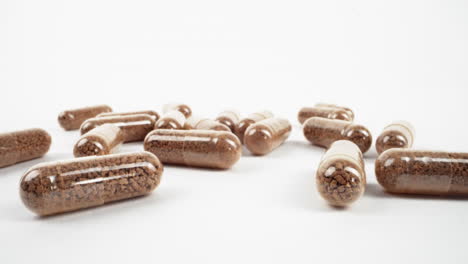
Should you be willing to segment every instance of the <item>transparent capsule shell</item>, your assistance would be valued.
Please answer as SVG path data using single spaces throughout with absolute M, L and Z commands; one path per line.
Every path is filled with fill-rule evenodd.
M 351 120 L 347 120 L 349 121 L 353 121 L 355 117 L 354 112 L 351 108 L 334 104 L 324 103 L 317 103 L 315 106 L 315 107 L 336 108 L 345 110 L 347 113 L 347 114 Z
M 244 143 L 246 147 L 252 154 L 257 155 L 265 155 L 271 152 L 285 142 L 289 136 L 292 129 L 290 122 L 286 119 L 273 117 L 255 123 L 248 127 L 245 133 L 244 138 Z
M 185 116 L 180 112 L 178 111 L 170 111 L 162 116 L 156 123 L 154 129 L 184 129 L 184 127 L 186 120 Z
M 358 146 L 351 142 L 346 140 L 340 140 L 333 143 L 322 158 L 316 173 L 316 185 L 320 194 L 330 205 L 340 207 L 347 206 L 359 199 L 364 194 L 366 183 L 366 177 L 363 156 Z
M 0 168 L 12 165 L 21 162 L 41 157 L 49 151 L 51 144 L 51 137 L 45 130 L 37 128 L 30 129 L 0 134 Z
M 265 119 L 272 118 L 274 114 L 270 111 L 266 110 L 265 111 L 261 111 L 259 112 L 253 113 L 244 118 L 239 121 L 235 131 L 236 136 L 240 139 L 241 143 L 243 143 L 245 132 L 249 126 L 255 123 Z
M 235 129 L 241 118 L 239 112 L 234 110 L 227 110 L 218 114 L 218 115 L 215 120 L 229 128 L 231 132 L 235 133 Z
M 170 103 L 172 104 L 167 104 L 163 106 L 163 114 L 166 114 L 172 111 L 177 111 L 181 112 L 184 116 L 185 118 L 189 118 L 192 114 L 192 110 L 191 109 L 188 105 L 184 104 L 176 103 Z
M 95 117 L 102 113 L 112 112 L 112 108 L 107 105 L 95 105 L 97 106 L 92 106 L 74 109 L 66 110 L 60 113 L 58 117 L 58 121 L 61 127 L 68 131 L 69 130 L 75 130 L 79 129 L 83 122 L 84 122 L 88 119 Z
M 20 196 L 25 206 L 38 215 L 43 216 L 57 214 L 101 205 L 111 202 L 149 194 L 159 185 L 164 168 L 156 156 L 147 152 L 133 153 L 119 154 L 78 158 L 70 160 L 38 164 L 27 171 L 23 176 L 20 183 Z
M 74 156 L 77 157 L 108 155 L 116 152 L 124 141 L 124 134 L 122 130 L 118 127 L 112 124 L 103 124 L 91 130 L 85 134 L 81 136 L 77 142 L 74 147 Z
M 152 131 L 145 140 L 144 149 L 158 156 L 161 161 L 165 164 L 172 164 L 188 166 L 221 169 L 227 169 L 233 166 L 240 158 L 242 150 L 240 142 L 236 136 L 230 132 L 207 130 L 173 130 L 162 129 Z
M 141 110 L 143 111 L 125 112 L 112 112 L 99 114 L 97 117 L 104 117 L 123 116 L 129 116 L 134 115 L 145 114 L 150 116 L 154 118 L 155 122 L 156 121 L 160 118 L 160 116 L 156 111 L 150 110 Z
M 353 121 L 353 119 L 349 114 L 347 110 L 334 107 L 305 107 L 301 108 L 298 114 L 298 121 L 302 124 L 308 119 L 314 117 L 320 117 L 330 119 L 334 119 L 348 121 Z
M 396 121 L 385 127 L 381 134 L 379 136 L 376 141 L 376 148 L 378 155 L 385 151 L 392 148 L 411 148 L 413 145 L 415 132 L 413 126 L 409 122 L 403 121 Z
M 436 195 L 447 195 L 464 196 L 468 195 L 468 153 L 459 153 L 435 151 L 429 151 L 393 148 L 386 151 L 381 154 L 375 162 L 375 174 L 380 185 L 387 191 L 392 193 L 409 194 Z
M 85 121 L 82 125 L 80 129 L 82 135 L 97 127 L 101 125 L 108 124 L 113 124 L 121 129 L 124 137 L 124 142 L 143 141 L 145 137 L 149 132 L 153 130 L 155 121 L 151 116 L 144 114 L 140 114 L 136 115 L 122 116 L 98 117 L 89 119 Z
M 368 152 L 372 144 L 372 136 L 369 130 L 365 127 L 351 122 L 340 120 L 317 117 L 313 117 L 308 119 L 303 125 L 303 133 L 307 140 L 318 146 L 329 148 L 334 141 L 341 140 L 348 140 L 356 144 L 361 149 L 362 153 Z
M 206 118 L 201 118 L 193 115 L 185 121 L 184 125 L 184 129 L 192 129 L 205 130 L 226 131 L 230 132 L 230 129 L 226 126 L 214 120 L 213 120 Z

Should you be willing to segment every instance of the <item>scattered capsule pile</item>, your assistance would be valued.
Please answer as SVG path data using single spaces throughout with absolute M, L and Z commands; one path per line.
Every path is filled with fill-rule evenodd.
M 282 145 L 290 135 L 292 127 L 288 120 L 274 116 L 270 111 L 262 111 L 250 114 L 243 118 L 234 110 L 226 110 L 213 119 L 193 115 L 190 106 L 183 104 L 168 104 L 163 107 L 162 116 L 152 110 L 132 112 L 114 112 L 107 104 L 64 111 L 58 117 L 59 124 L 66 130 L 80 130 L 81 134 L 73 149 L 75 159 L 38 164 L 27 171 L 20 180 L 20 195 L 25 206 L 40 216 L 52 215 L 101 205 L 109 202 L 126 199 L 151 193 L 159 184 L 163 171 L 163 164 L 168 164 L 216 169 L 230 169 L 241 157 L 243 144 L 253 155 L 266 155 Z M 327 149 L 316 171 L 316 185 L 319 193 L 330 205 L 341 207 L 350 205 L 362 196 L 366 187 L 366 174 L 363 154 L 369 150 L 373 141 L 371 133 L 365 126 L 354 123 L 354 113 L 350 108 L 329 104 L 318 104 L 312 107 L 303 107 L 298 114 L 298 120 L 302 124 L 305 138 L 313 144 Z M 378 182 L 387 191 L 393 193 L 443 195 L 468 195 L 468 154 L 412 150 L 415 134 L 413 126 L 404 120 L 388 124 L 376 140 L 376 150 L 380 154 L 375 163 L 375 171 Z M 50 135 L 42 129 L 31 129 L 0 134 L 0 168 L 43 156 L 48 152 L 52 141 Z M 144 151 L 132 153 L 119 153 L 119 148 L 124 142 L 143 141 Z

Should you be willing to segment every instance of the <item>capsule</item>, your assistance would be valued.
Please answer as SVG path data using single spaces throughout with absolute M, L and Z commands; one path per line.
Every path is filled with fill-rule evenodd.
M 298 114 L 298 121 L 302 124 L 308 119 L 312 117 L 320 117 L 330 119 L 334 119 L 348 121 L 353 121 L 353 119 L 349 114 L 347 110 L 334 107 L 305 107 L 301 108 Z
M 240 120 L 236 128 L 235 133 L 242 143 L 244 138 L 245 132 L 249 126 L 255 123 L 265 119 L 271 118 L 273 117 L 273 113 L 269 111 L 263 111 L 259 112 L 253 113 L 244 118 Z
M 12 165 L 21 162 L 41 157 L 47 153 L 51 144 L 51 137 L 45 130 L 36 128 L 34 129 L 30 129 L 0 134 L 0 168 Z
M 122 130 L 124 142 L 143 141 L 146 135 L 154 128 L 155 120 L 151 116 L 144 114 L 137 115 L 121 116 L 99 117 L 89 119 L 82 124 L 81 129 L 81 133 L 82 135 L 99 126 L 105 124 L 114 124 Z
M 292 128 L 290 123 L 288 120 L 280 118 L 270 118 L 258 122 L 248 127 L 245 133 L 244 139 L 244 143 L 246 147 L 252 154 L 257 155 L 265 155 L 269 153 L 281 145 L 289 136 Z
M 361 197 L 364 192 L 366 184 L 366 177 L 363 157 L 362 153 L 357 145 L 347 140 L 340 140 L 333 143 L 322 158 L 316 173 L 316 185 L 319 192 L 324 199 L 331 205 L 341 207 L 349 205 Z
M 172 104 L 167 104 L 163 106 L 163 113 L 166 114 L 172 111 L 178 111 L 182 113 L 185 117 L 185 118 L 189 118 L 192 114 L 192 110 L 191 109 L 188 105 L 184 104 L 178 104 L 174 103 Z
M 112 108 L 107 105 L 96 105 L 98 106 L 93 106 L 75 109 L 69 110 L 64 111 L 60 113 L 58 117 L 58 121 L 61 127 L 68 131 L 71 130 L 75 130 L 79 129 L 83 122 L 91 118 L 95 117 L 101 113 L 112 112 Z
M 201 118 L 194 116 L 192 116 L 186 120 L 184 124 L 184 129 L 188 129 L 207 130 L 226 131 L 230 132 L 230 129 L 226 126 L 216 121 L 206 118 Z
M 144 111 L 126 112 L 117 112 L 103 113 L 98 115 L 97 117 L 102 117 L 121 116 L 125 116 L 134 115 L 145 114 L 150 116 L 154 118 L 155 122 L 156 121 L 160 118 L 160 116 L 156 111 L 150 110 L 142 110 Z
M 318 103 L 314 106 L 317 107 L 322 107 L 335 108 L 342 109 L 346 111 L 348 116 L 349 116 L 351 120 L 350 121 L 354 120 L 355 117 L 354 112 L 351 108 L 343 106 L 341 106 L 334 104 L 320 103 Z
M 154 129 L 184 129 L 184 125 L 186 121 L 185 117 L 181 112 L 177 111 L 172 111 L 163 115 L 156 123 Z
M 340 120 L 317 117 L 313 117 L 306 121 L 303 126 L 303 133 L 307 140 L 316 145 L 327 148 L 331 146 L 332 143 L 338 140 L 348 140 L 356 144 L 364 154 L 372 146 L 372 136 L 368 129 L 361 125 L 358 125 L 351 122 Z
M 22 178 L 20 184 L 20 195 L 25 206 L 38 215 L 45 216 L 98 206 L 111 202 L 149 194 L 158 186 L 163 172 L 163 166 L 155 155 L 147 152 L 117 154 L 94 157 L 84 157 L 63 161 L 38 164 L 27 171 Z
M 375 171 L 378 182 L 385 190 L 392 193 L 409 194 L 436 195 L 447 195 L 464 196 L 468 195 L 468 153 L 457 153 L 403 149 L 394 148 L 396 149 L 390 149 L 382 153 L 375 162 Z
M 240 159 L 241 153 L 241 145 L 239 140 L 233 133 L 222 131 L 200 130 L 172 130 L 163 129 L 152 131 L 145 140 L 144 149 L 157 155 L 163 163 L 182 165 L 188 166 L 221 169 L 227 169 L 231 167 Z
M 113 124 L 104 124 L 91 130 L 82 136 L 77 142 L 74 147 L 74 156 L 77 157 L 107 155 L 116 152 L 124 140 L 124 134 L 121 129 Z
M 393 148 L 411 148 L 413 144 L 414 140 L 414 130 L 413 126 L 409 123 L 405 121 L 396 121 L 385 127 L 383 131 L 377 139 L 376 142 L 376 149 L 379 155 L 386 150 Z
M 240 119 L 240 115 L 237 111 L 233 110 L 228 110 L 224 111 L 219 114 L 218 115 L 215 120 L 222 124 L 226 126 L 230 129 L 230 131 L 234 133 L 237 125 L 239 123 Z

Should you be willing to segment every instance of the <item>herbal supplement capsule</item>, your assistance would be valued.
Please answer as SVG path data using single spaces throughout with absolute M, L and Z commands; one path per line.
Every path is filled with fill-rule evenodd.
M 413 144 L 414 138 L 414 130 L 413 126 L 409 123 L 404 121 L 397 121 L 385 127 L 383 131 L 377 139 L 376 142 L 376 149 L 379 154 L 391 148 L 411 148 Z
M 317 107 L 322 107 L 335 108 L 342 109 L 346 111 L 351 120 L 350 121 L 354 120 L 355 114 L 354 116 L 354 111 L 348 107 L 341 106 L 333 104 L 322 103 L 318 103 L 314 106 Z
M 301 108 L 298 114 L 298 121 L 302 124 L 308 119 L 312 117 L 320 117 L 330 119 L 335 119 L 349 121 L 354 121 L 346 110 L 333 107 L 304 107 L 302 108 Z
M 162 116 L 156 123 L 154 129 L 184 129 L 184 125 L 186 120 L 185 116 L 180 112 L 178 111 L 170 111 Z
M 243 142 L 245 132 L 249 126 L 255 123 L 265 119 L 271 118 L 273 117 L 273 113 L 269 111 L 263 111 L 259 112 L 253 113 L 244 118 L 240 120 L 236 128 L 235 134 L 237 135 L 241 142 Z
M 375 171 L 378 182 L 386 191 L 393 193 L 413 194 L 436 195 L 468 195 L 468 153 L 457 153 L 415 150 L 407 149 L 390 149 L 382 153 L 375 162 Z
M 233 133 L 222 131 L 196 130 L 172 130 L 162 129 L 153 131 L 145 138 L 144 149 L 157 155 L 163 163 L 200 167 L 223 169 L 229 168 L 240 159 L 241 153 L 241 145 L 238 138 Z
M 151 116 L 144 114 L 137 114 L 139 115 L 120 116 L 102 117 L 98 117 L 89 119 L 83 123 L 80 130 L 82 135 L 99 126 L 105 124 L 114 124 L 122 130 L 124 142 L 143 141 L 146 135 L 154 128 L 155 120 Z
M 35 213 L 41 216 L 57 214 L 101 205 L 111 202 L 149 194 L 158 186 L 163 172 L 163 167 L 157 157 L 147 152 L 138 152 L 136 153 L 116 154 L 112 155 L 78 158 L 64 161 L 44 163 L 39 164 L 28 170 L 22 178 L 20 184 L 20 195 L 25 206 Z
M 66 130 L 75 130 L 79 129 L 83 122 L 88 119 L 96 116 L 101 113 L 112 112 L 111 106 L 103 105 L 96 105 L 98 106 L 93 106 L 75 109 L 69 110 L 64 111 L 59 114 L 58 119 L 60 126 Z
M 368 129 L 361 125 L 358 125 L 351 122 L 340 120 L 317 117 L 313 117 L 306 121 L 303 126 L 303 131 L 307 140 L 316 145 L 321 146 L 326 148 L 330 147 L 332 143 L 338 140 L 348 140 L 356 144 L 364 154 L 372 146 L 372 136 Z
M 366 182 L 366 177 L 363 156 L 358 146 L 351 142 L 346 140 L 340 140 L 333 143 L 322 158 L 316 173 L 316 185 L 321 196 L 332 206 L 346 206 L 354 202 L 364 193 Z
M 51 144 L 51 136 L 44 130 L 35 128 L 37 129 L 30 129 L 0 134 L 0 168 L 15 164 L 21 162 L 41 157 L 47 153 Z
M 249 151 L 255 155 L 264 155 L 269 153 L 282 144 L 289 136 L 292 128 L 290 123 L 288 120 L 280 118 L 270 118 L 258 122 L 248 127 L 245 133 L 244 138 L 244 143 L 246 147 Z
M 76 157 L 91 156 L 95 155 L 99 156 L 114 153 L 123 142 L 124 138 L 124 134 L 120 128 L 112 124 L 104 124 L 91 130 L 85 134 L 79 139 L 75 145 L 74 150 L 74 156 Z
M 184 104 L 167 104 L 163 106 L 163 113 L 166 114 L 172 111 L 178 111 L 182 113 L 185 117 L 185 118 L 189 118 L 192 114 L 192 110 L 191 109 L 188 105 Z
M 230 131 L 234 133 L 236 127 L 239 122 L 240 118 L 240 114 L 236 111 L 232 110 L 227 110 L 220 113 L 215 120 L 222 124 L 227 126 L 230 130 Z
M 152 110 L 142 110 L 144 111 L 126 112 L 117 112 L 103 113 L 98 115 L 97 117 L 101 117 L 120 116 L 127 116 L 132 115 L 145 114 L 150 116 L 154 118 L 155 122 L 156 121 L 160 118 L 160 115 L 156 112 Z
M 226 126 L 216 121 L 206 118 L 201 118 L 194 116 L 192 116 L 186 120 L 184 124 L 184 129 L 188 129 L 207 130 L 226 131 L 230 132 L 230 129 Z

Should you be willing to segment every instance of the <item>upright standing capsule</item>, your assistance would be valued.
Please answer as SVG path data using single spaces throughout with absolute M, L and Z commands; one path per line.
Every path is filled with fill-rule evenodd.
M 150 116 L 153 117 L 156 122 L 160 117 L 160 116 L 156 111 L 150 110 L 142 110 L 144 111 L 126 112 L 117 112 L 103 113 L 98 115 L 97 117 L 104 117 L 121 116 L 125 116 L 134 115 L 145 114 Z
M 201 118 L 194 116 L 192 116 L 186 120 L 184 125 L 184 129 L 188 129 L 207 130 L 226 131 L 230 132 L 230 129 L 226 126 L 216 121 L 206 118 Z
M 244 118 L 240 120 L 236 128 L 236 129 L 235 133 L 240 140 L 242 143 L 244 139 L 245 132 L 249 126 L 255 123 L 265 119 L 271 118 L 273 117 L 273 113 L 269 111 L 263 111 L 259 112 L 253 113 Z
M 102 117 L 92 118 L 83 123 L 80 130 L 82 135 L 99 126 L 105 124 L 113 124 L 117 126 L 122 130 L 124 142 L 140 141 L 144 140 L 145 136 L 154 128 L 155 120 L 151 116 L 144 114 L 137 114 L 139 115 L 120 116 Z
M 354 116 L 354 111 L 350 108 L 349 107 L 341 106 L 335 104 L 319 103 L 318 103 L 314 106 L 316 107 L 320 107 L 335 108 L 342 109 L 346 111 L 351 120 L 350 121 L 354 120 L 355 114 Z
M 335 141 L 323 157 L 316 172 L 316 185 L 321 196 L 332 206 L 346 206 L 354 202 L 364 193 L 366 182 L 366 177 L 363 158 L 361 151 L 354 143 L 346 140 Z
M 301 108 L 298 114 L 298 121 L 302 124 L 308 119 L 314 117 L 320 117 L 324 118 L 341 120 L 348 121 L 353 121 L 352 117 L 349 114 L 345 109 L 342 109 L 334 107 L 304 107 L 302 108 Z
M 226 169 L 232 167 L 239 159 L 241 155 L 241 145 L 237 137 L 233 133 L 222 131 L 194 130 L 170 130 L 162 129 L 152 131 L 145 140 L 144 146 L 145 150 L 153 153 L 158 156 L 163 163 L 174 164 L 198 167 L 214 168 L 219 169 Z
M 239 123 L 240 119 L 240 115 L 237 111 L 231 110 L 227 110 L 222 112 L 216 117 L 216 119 L 215 120 L 222 124 L 226 125 L 230 130 L 230 131 L 234 133 L 237 125 Z
M 96 105 L 98 106 L 93 106 L 75 109 L 67 110 L 60 113 L 58 117 L 59 124 L 66 130 L 75 130 L 79 129 L 83 122 L 91 118 L 95 117 L 99 114 L 108 112 L 112 112 L 111 106 L 103 105 Z
M 37 129 L 30 129 L 0 134 L 0 168 L 15 164 L 21 162 L 41 157 L 47 153 L 51 144 L 51 136 L 44 130 L 35 128 Z
M 383 131 L 377 139 L 376 142 L 376 149 L 379 154 L 391 148 L 411 148 L 413 144 L 414 138 L 414 130 L 413 126 L 409 123 L 405 121 L 397 121 L 385 127 Z
M 185 118 L 189 118 L 192 114 L 192 110 L 191 109 L 188 105 L 184 104 L 176 104 L 172 103 L 174 104 L 167 104 L 163 106 L 163 113 L 166 114 L 172 111 L 178 111 L 182 113 L 185 117 Z
M 118 154 L 95 157 L 84 157 L 71 160 L 39 164 L 28 170 L 22 178 L 20 184 L 20 195 L 25 206 L 35 213 L 41 216 L 57 214 L 101 205 L 111 202 L 149 194 L 158 186 L 163 172 L 163 167 L 157 157 L 147 152 Z
M 375 174 L 380 185 L 387 191 L 393 193 L 413 194 L 436 195 L 468 195 L 468 153 L 458 153 L 427 151 L 394 148 L 387 150 L 380 155 L 376 161 L 375 166 Z
M 74 150 L 74 156 L 78 157 L 98 155 L 107 155 L 115 152 L 118 148 L 124 141 L 124 134 L 120 128 L 112 124 L 105 124 L 95 128 L 91 130 L 85 134 L 79 139 L 75 145 Z
M 361 150 L 363 154 L 368 151 L 372 144 L 372 136 L 368 129 L 361 125 L 358 125 L 351 122 L 340 120 L 329 119 L 317 117 L 309 118 L 304 124 L 303 127 L 304 136 L 312 143 L 319 146 L 327 148 L 331 146 L 332 143 L 338 140 L 348 140 L 356 144 Z
M 186 120 L 185 116 L 180 112 L 178 111 L 170 111 L 162 116 L 156 123 L 154 129 L 184 129 L 184 125 Z
M 288 120 L 280 118 L 270 118 L 258 122 L 248 127 L 245 133 L 244 139 L 244 143 L 246 147 L 249 151 L 255 155 L 264 155 L 269 153 L 282 144 L 289 136 L 292 128 L 290 123 Z

